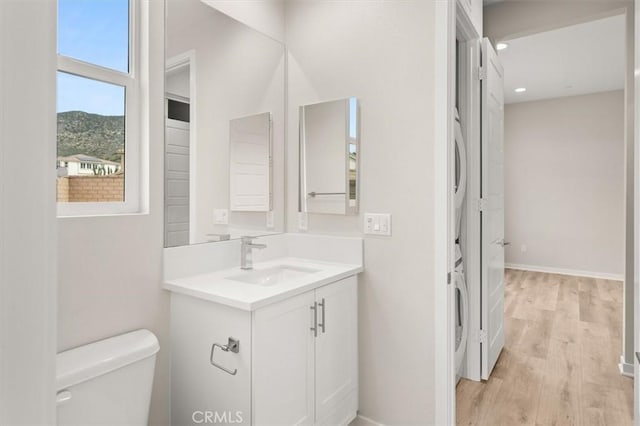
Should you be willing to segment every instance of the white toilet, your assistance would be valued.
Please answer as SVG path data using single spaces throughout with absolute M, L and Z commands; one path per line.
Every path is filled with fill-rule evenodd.
M 57 426 L 74 425 L 82 426 L 97 425 L 124 425 L 128 426 L 147 425 L 156 356 L 160 346 L 155 335 L 149 331 L 142 329 L 89 344 L 57 354 Z

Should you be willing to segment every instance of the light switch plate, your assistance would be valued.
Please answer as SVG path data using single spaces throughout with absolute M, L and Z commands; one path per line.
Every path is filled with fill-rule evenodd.
M 299 212 L 298 217 L 298 226 L 299 230 L 303 231 L 307 231 L 308 229 L 308 216 L 306 212 Z
M 269 211 L 267 212 L 266 213 L 266 225 L 267 229 L 271 229 L 275 228 L 275 222 L 274 213 L 273 211 Z
M 223 225 L 228 225 L 229 215 L 228 209 L 214 209 L 214 224 Z
M 364 213 L 364 233 L 370 235 L 391 236 L 391 214 L 384 214 Z

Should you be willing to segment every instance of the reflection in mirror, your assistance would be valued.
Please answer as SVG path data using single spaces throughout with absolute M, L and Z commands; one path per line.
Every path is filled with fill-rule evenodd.
M 255 236 L 283 232 L 285 220 L 284 193 L 285 50 L 282 44 L 231 18 L 199 0 L 166 0 L 166 74 L 165 195 L 165 243 L 167 247 L 237 238 L 243 235 Z
M 300 107 L 300 185 L 299 208 L 300 212 L 334 214 L 357 214 L 359 205 L 358 169 L 359 159 L 359 112 L 357 98 L 351 98 L 303 106 Z
M 230 211 L 256 212 L 267 212 L 271 210 L 271 113 L 265 113 L 256 115 L 230 120 Z

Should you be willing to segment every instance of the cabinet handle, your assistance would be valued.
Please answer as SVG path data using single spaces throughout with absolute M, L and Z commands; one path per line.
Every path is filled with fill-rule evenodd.
M 309 307 L 313 312 L 313 326 L 309 329 L 314 332 L 314 337 L 317 337 L 318 333 L 318 329 L 317 306 L 317 302 L 314 302 L 313 306 Z
M 326 299 L 322 298 L 322 302 L 318 303 L 321 308 L 321 315 L 322 313 L 321 320 L 322 321 L 319 325 L 320 328 L 321 326 L 322 332 L 323 333 L 325 333 L 325 326 L 326 322 L 325 317 L 325 300 Z

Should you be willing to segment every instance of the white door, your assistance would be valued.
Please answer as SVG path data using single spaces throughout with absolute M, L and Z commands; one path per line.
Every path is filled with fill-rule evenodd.
M 312 291 L 260 309 L 254 312 L 252 379 L 252 388 L 253 426 L 264 426 L 312 425 L 314 421 L 314 352 L 315 340 L 314 333 L 311 329 L 314 324 L 314 311 L 310 308 L 314 306 L 315 292 Z
M 315 421 L 321 422 L 347 400 L 351 392 L 356 392 L 358 382 L 357 347 L 357 277 L 351 277 L 339 282 L 316 289 L 316 300 L 318 308 L 318 335 L 316 339 L 316 393 L 315 398 L 316 410 Z M 354 414 L 358 407 L 353 407 Z
M 165 247 L 171 247 L 189 244 L 190 230 L 190 148 L 189 123 L 167 118 L 166 122 L 165 163 Z
M 504 103 L 503 70 L 496 53 L 486 37 L 482 44 L 482 64 L 483 69 L 482 92 L 482 103 L 481 180 L 482 184 L 481 195 L 481 227 L 482 231 L 481 242 L 482 257 L 481 266 L 481 308 L 482 332 L 481 336 L 482 356 L 482 379 L 488 379 L 504 345 L 505 336 L 504 325 L 504 128 Z
M 230 120 L 229 154 L 230 166 L 230 211 L 265 212 L 271 210 L 272 179 L 271 175 L 272 127 L 271 112 L 259 114 Z

